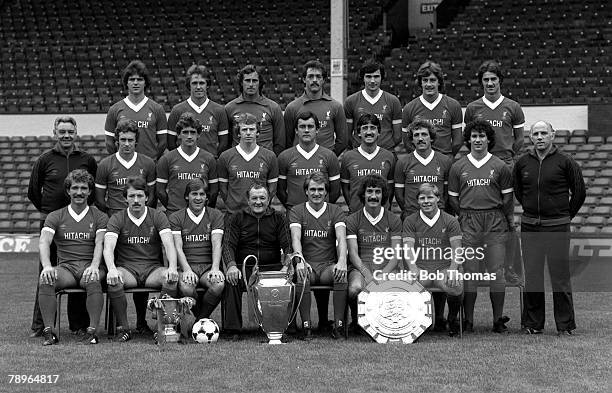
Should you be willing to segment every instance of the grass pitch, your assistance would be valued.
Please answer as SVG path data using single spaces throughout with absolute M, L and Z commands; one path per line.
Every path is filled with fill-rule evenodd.
M 490 308 L 487 293 L 480 293 L 476 314 L 476 333 L 460 339 L 427 332 L 417 343 L 410 345 L 379 345 L 364 337 L 352 337 L 347 341 L 334 341 L 322 336 L 309 343 L 295 341 L 279 347 L 259 344 L 264 337 L 255 333 L 238 342 L 220 341 L 213 345 L 196 344 L 155 346 L 150 339 L 138 338 L 123 344 L 107 341 L 105 336 L 97 346 L 80 346 L 69 332 L 65 310 L 62 315 L 62 341 L 53 347 L 42 347 L 40 338 L 28 339 L 37 272 L 37 255 L 2 254 L 0 258 L 0 270 L 2 309 L 0 324 L 1 377 L 0 392 L 192 392 L 539 392 L 612 392 L 612 296 L 608 293 L 576 293 L 575 300 L 578 328 L 574 337 L 556 337 L 551 308 L 546 318 L 549 322 L 544 336 L 524 336 L 519 333 L 520 326 L 517 293 L 515 289 L 507 291 L 506 306 L 511 334 L 503 336 L 490 333 Z M 10 383 L 10 375 L 58 375 L 56 383 Z

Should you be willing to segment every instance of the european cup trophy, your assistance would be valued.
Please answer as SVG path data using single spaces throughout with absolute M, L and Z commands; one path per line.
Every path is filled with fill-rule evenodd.
M 259 271 L 257 256 L 249 255 L 244 259 L 242 269 L 249 300 L 253 306 L 256 321 L 267 336 L 270 344 L 281 344 L 281 339 L 292 318 L 293 307 L 295 300 L 295 287 L 290 276 L 287 272 L 279 271 Z M 247 283 L 245 264 L 251 257 L 256 261 L 251 275 Z

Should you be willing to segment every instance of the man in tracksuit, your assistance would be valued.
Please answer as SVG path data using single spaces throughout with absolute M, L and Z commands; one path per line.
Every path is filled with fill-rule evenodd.
M 250 259 L 246 272 L 246 277 L 242 277 L 241 266 L 246 256 L 253 255 L 257 256 L 260 271 L 286 271 L 290 262 L 291 246 L 291 240 L 286 215 L 269 207 L 270 201 L 270 195 L 268 189 L 263 184 L 255 183 L 247 189 L 248 207 L 233 214 L 230 218 L 226 227 L 222 250 L 222 256 L 226 269 L 226 283 L 224 291 L 223 314 L 223 325 L 225 333 L 229 335 L 231 340 L 235 341 L 239 339 L 238 334 L 242 326 L 242 293 L 245 289 L 244 280 L 248 280 L 252 272 L 254 261 Z
M 523 207 L 521 226 L 522 249 L 525 268 L 525 279 L 524 308 L 522 317 L 523 333 L 528 334 L 542 334 L 545 321 L 544 262 L 547 261 L 553 293 L 554 316 L 558 335 L 570 335 L 576 327 L 571 289 L 569 262 L 570 222 L 578 212 L 584 202 L 586 194 L 585 185 L 579 165 L 570 157 L 560 152 L 553 144 L 555 132 L 550 123 L 543 121 L 538 121 L 531 126 L 530 137 L 534 145 L 534 149 L 521 157 L 514 166 L 514 189 L 516 197 Z
M 69 205 L 70 200 L 64 186 L 64 180 L 71 171 L 82 168 L 95 177 L 97 164 L 93 156 L 79 149 L 75 142 L 78 138 L 76 120 L 70 116 L 60 116 L 55 119 L 53 131 L 54 138 L 57 142 L 53 148 L 44 152 L 34 163 L 31 174 L 28 190 L 28 198 L 41 214 L 40 228 L 42 229 L 47 215 L 51 212 Z M 68 314 L 70 330 L 77 334 L 84 333 L 89 324 L 89 318 L 85 308 L 86 294 L 70 294 L 68 298 Z M 38 302 L 38 288 L 37 290 L 35 300 L 30 337 L 42 336 L 44 325 Z M 52 242 L 50 246 L 50 258 L 52 266 L 57 264 L 57 246 Z M 89 205 L 94 202 L 93 195 L 88 200 Z M 38 269 L 42 270 L 42 264 Z

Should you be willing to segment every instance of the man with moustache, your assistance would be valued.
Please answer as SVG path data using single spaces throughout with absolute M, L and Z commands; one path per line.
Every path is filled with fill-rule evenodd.
M 505 253 L 505 245 L 508 229 L 513 223 L 513 198 L 512 175 L 507 165 L 500 159 L 489 152 L 496 144 L 496 133 L 488 121 L 478 120 L 468 124 L 464 130 L 464 141 L 470 149 L 470 153 L 453 164 L 450 170 L 448 192 L 453 211 L 457 212 L 463 233 L 463 246 L 474 248 L 483 248 L 487 271 L 492 277 L 490 284 L 490 296 L 493 312 L 493 333 L 507 333 L 508 329 L 505 324 L 510 319 L 503 315 L 505 292 L 504 265 Z M 477 294 L 478 280 L 464 280 L 464 288 L 465 332 L 473 332 L 473 317 Z M 464 271 L 468 273 L 478 273 L 481 267 L 478 260 L 464 262 Z
M 117 338 L 119 342 L 131 341 L 132 333 L 129 328 L 127 313 L 127 304 L 124 289 L 143 287 L 160 289 L 162 295 L 166 294 L 176 298 L 178 277 L 176 252 L 169 222 L 165 214 L 146 205 L 148 197 L 148 188 L 145 180 L 140 177 L 131 177 L 127 180 L 124 195 L 128 205 L 127 209 L 113 215 L 109 220 L 104 240 L 104 258 L 107 268 L 108 295 L 117 321 Z M 169 266 L 165 269 L 162 255 L 162 246 Z
M 558 336 L 571 336 L 576 328 L 569 265 L 570 221 L 578 212 L 584 202 L 586 195 L 585 186 L 580 167 L 571 157 L 560 152 L 553 143 L 555 132 L 551 124 L 544 121 L 538 121 L 532 125 L 530 135 L 534 148 L 518 160 L 514 168 L 514 183 L 515 195 L 523 207 L 523 213 L 521 221 L 521 235 L 525 269 L 525 278 L 524 307 L 522 321 L 524 334 L 543 334 L 545 319 L 544 268 L 545 260 L 548 266 L 553 294 L 554 317 Z
M 319 121 L 320 125 L 318 129 L 318 144 L 332 151 L 338 156 L 346 149 L 348 141 L 345 116 L 342 104 L 328 96 L 323 90 L 327 74 L 324 64 L 316 60 L 312 60 L 303 65 L 302 79 L 305 87 L 303 95 L 297 98 L 286 106 L 284 114 L 285 129 L 287 133 L 287 149 L 293 146 L 297 143 L 294 141 L 298 115 L 302 112 L 308 111 L 314 113 Z
M 209 152 L 216 158 L 225 150 L 230 147 L 229 132 L 227 115 L 223 106 L 209 99 L 207 91 L 211 84 L 211 79 L 208 71 L 205 66 L 195 64 L 190 66 L 186 73 L 186 85 L 190 92 L 190 97 L 173 107 L 168 118 L 168 150 L 174 150 L 177 146 L 177 131 L 176 126 L 181 115 L 186 112 L 193 114 L 196 119 L 202 124 L 202 133 L 198 135 L 197 146 Z
M 461 106 L 458 101 L 442 93 L 445 85 L 444 74 L 439 64 L 431 61 L 427 61 L 419 67 L 417 74 L 417 82 L 422 90 L 422 94 L 404 106 L 402 113 L 402 130 L 404 134 L 404 144 L 407 150 L 411 150 L 412 146 L 410 142 L 412 138 L 408 130 L 409 124 L 417 120 L 421 120 L 429 122 L 434 126 L 437 136 L 432 146 L 434 150 L 453 158 L 459 151 L 463 143 L 462 132 L 462 113 Z
M 375 248 L 394 248 L 401 247 L 402 227 L 401 219 L 384 207 L 388 201 L 389 195 L 387 183 L 384 178 L 377 174 L 369 174 L 360 182 L 357 194 L 363 207 L 352 214 L 347 218 L 346 225 L 348 254 L 350 261 L 348 281 L 348 296 L 351 309 L 353 329 L 357 327 L 357 296 L 374 278 L 373 274 L 377 270 L 384 274 L 394 271 L 398 263 L 395 254 L 391 259 L 375 265 L 373 258 Z
M 217 163 L 213 155 L 197 145 L 198 138 L 202 133 L 202 125 L 192 113 L 186 112 L 181 115 L 175 127 L 180 139 L 180 146 L 176 149 L 166 153 L 157 163 L 157 192 L 159 199 L 166 209 L 168 215 L 186 207 L 186 201 L 184 195 L 186 184 L 191 180 L 197 178 L 203 178 L 210 186 L 209 206 L 215 207 L 218 191 Z
M 39 281 L 39 303 L 45 327 L 43 331 L 43 346 L 56 344 L 59 340 L 52 328 L 55 323 L 56 315 L 56 290 L 78 287 L 86 289 L 87 293 L 86 306 L 90 322 L 82 343 L 87 344 L 97 344 L 99 340 L 97 331 L 103 306 L 103 298 L 101 282 L 105 277 L 105 271 L 100 268 L 104 236 L 108 219 L 105 214 L 94 207 L 88 207 L 87 200 L 94 186 L 93 176 L 83 169 L 78 169 L 69 173 L 64 182 L 66 191 L 70 198 L 70 204 L 49 214 L 41 231 L 39 247 L 42 270 Z M 51 259 L 51 245 L 54 240 L 57 245 L 58 259 L 57 267 L 53 265 Z
M 239 333 L 242 327 L 242 292 L 246 290 L 244 279 L 248 280 L 252 272 L 252 260 L 246 269 L 247 278 L 242 276 L 241 267 L 245 258 L 250 255 L 255 255 L 258 259 L 260 271 L 286 271 L 291 261 L 289 257 L 292 251 L 286 216 L 270 207 L 270 194 L 266 186 L 258 183 L 254 183 L 246 190 L 247 207 L 235 213 L 230 217 L 223 243 L 223 261 L 226 267 L 226 284 L 224 292 L 223 313 L 224 318 L 223 322 L 224 332 L 234 341 L 240 339 Z
M 311 306 L 310 285 L 333 285 L 334 320 L 331 332 L 332 338 L 338 339 L 344 335 L 344 313 L 347 297 L 347 288 L 346 233 L 345 214 L 339 206 L 325 201 L 330 187 L 326 176 L 321 172 L 315 172 L 305 177 L 303 184 L 303 190 L 307 197 L 307 201 L 299 204 L 289 211 L 289 217 L 292 245 L 294 252 L 302 254 L 307 263 L 301 261 L 296 264 L 296 271 L 298 282 L 296 292 L 301 293 L 302 285 L 306 287 L 299 307 L 303 328 L 303 337 L 308 341 L 311 337 L 311 327 L 310 312 Z M 317 300 L 319 315 L 319 331 L 327 322 L 327 305 L 328 299 L 326 295 L 324 308 Z
M 114 154 L 108 156 L 101 161 L 96 176 L 96 183 L 95 188 L 96 204 L 99 209 L 107 213 L 109 217 L 125 209 L 127 204 L 124 194 L 125 184 L 130 176 L 142 176 L 146 181 L 150 197 L 147 203 L 148 206 L 155 207 L 155 181 L 156 175 L 155 162 L 149 156 L 136 152 L 140 134 L 140 130 L 135 121 L 123 117 L 117 124 L 115 131 L 115 142 L 119 150 Z M 149 294 L 143 293 L 134 293 L 133 297 L 137 318 L 137 324 L 136 329 L 139 334 L 148 335 L 153 334 L 146 321 L 146 306 Z
M 266 83 L 262 70 L 250 64 L 239 70 L 236 77 L 236 83 L 241 94 L 238 97 L 226 104 L 225 108 L 229 124 L 229 128 L 232 133 L 232 146 L 239 144 L 240 140 L 238 125 L 240 121 L 239 116 L 242 113 L 249 113 L 255 116 L 259 129 L 260 134 L 258 140 L 259 145 L 271 151 L 276 155 L 280 154 L 286 147 L 286 137 L 282 111 L 279 105 L 262 94 L 263 88 Z
M 389 203 L 390 204 L 393 197 L 393 191 L 395 159 L 394 154 L 377 145 L 380 134 L 381 124 L 377 116 L 373 114 L 363 114 L 357 122 L 356 127 L 358 133 L 362 144 L 358 148 L 346 152 L 342 159 L 340 173 L 342 193 L 349 208 L 349 213 L 356 213 L 363 205 L 363 201 L 359 193 L 360 189 L 360 185 L 366 175 L 372 174 L 376 174 L 385 178 L 390 186 L 386 192 L 387 197 L 384 204 Z
M 316 172 L 321 172 L 327 177 L 329 182 L 328 186 L 329 202 L 335 203 L 340 194 L 340 186 L 339 163 L 337 158 L 333 152 L 317 143 L 318 132 L 320 125 L 318 118 L 314 113 L 307 111 L 300 113 L 297 118 L 296 129 L 299 144 L 282 152 L 278 158 L 279 171 L 278 196 L 282 204 L 289 210 L 294 206 L 307 201 L 307 196 L 304 192 L 304 179 L 309 175 Z
M 399 98 L 391 93 L 384 91 L 380 88 L 382 80 L 385 78 L 385 70 L 384 65 L 372 59 L 368 59 L 362 66 L 359 72 L 360 78 L 364 84 L 364 89 L 351 95 L 345 100 L 344 105 L 345 116 L 347 120 L 347 132 L 350 146 L 355 147 L 360 145 L 359 131 L 354 128 L 354 123 L 365 113 L 371 113 L 376 115 L 381 123 L 379 146 L 394 153 L 395 147 L 401 143 L 402 139 L 401 125 L 402 119 L 402 110 Z

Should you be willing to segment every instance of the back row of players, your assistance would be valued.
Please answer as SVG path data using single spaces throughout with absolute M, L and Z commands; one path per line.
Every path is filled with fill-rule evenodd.
M 390 184 L 388 202 L 395 196 L 405 217 L 418 210 L 417 189 L 424 182 L 437 184 L 439 198 L 445 200 L 448 175 L 454 155 L 463 143 L 461 109 L 457 101 L 438 92 L 443 85 L 443 76 L 438 64 L 427 62 L 419 69 L 418 76 L 424 94 L 404 107 L 405 146 L 416 146 L 415 152 L 397 161 L 392 149 L 401 142 L 400 126 L 402 117 L 398 98 L 379 89 L 384 70 L 381 64 L 369 62 L 362 67 L 365 89 L 349 97 L 343 107 L 323 93 L 325 69 L 320 62 L 312 61 L 304 66 L 305 94 L 288 105 L 283 122 L 279 106 L 261 95 L 262 76 L 256 68 L 248 66 L 239 72 L 238 79 L 242 94 L 224 108 L 208 100 L 206 93 L 209 82 L 205 68 L 193 66 L 189 69 L 187 79 L 192 94 L 189 99 L 173 108 L 165 131 L 165 115 L 160 106 L 143 95 L 149 81 L 146 69 L 141 62 L 132 62 L 125 70 L 123 80 L 129 91 L 128 97 L 111 107 L 106 124 L 109 152 L 117 152 L 101 161 L 96 176 L 96 203 L 107 214 L 126 211 L 126 182 L 131 175 L 140 175 L 147 181 L 147 204 L 154 207 L 158 198 L 170 213 L 185 209 L 188 200 L 184 193 L 187 181 L 201 177 L 209 184 L 208 206 L 215 206 L 218 190 L 229 213 L 250 207 L 244 193 L 254 181 L 266 183 L 270 198 L 276 194 L 288 210 L 307 200 L 302 183 L 306 175 L 321 171 L 329 181 L 329 202 L 335 202 L 342 191 L 351 213 L 358 213 L 364 204 L 363 195 L 358 195 L 360 178 L 369 174 L 379 174 Z M 465 115 L 488 120 L 489 126 L 499 127 L 494 136 L 482 129 L 477 132 L 498 142 L 485 144 L 509 164 L 522 146 L 523 116 L 518 104 L 501 96 L 499 88 L 501 73 L 496 62 L 485 62 L 478 74 L 485 88 L 485 96 L 469 106 Z M 510 169 L 493 161 L 484 170 L 487 176 L 476 176 L 471 187 L 488 186 L 493 175 L 504 194 L 511 194 Z M 480 203 L 491 204 L 494 210 L 509 204 L 494 191 L 489 201 L 478 196 L 461 209 L 488 209 Z M 76 128 L 74 122 L 61 122 L 54 127 L 59 140 L 74 139 Z M 131 275 L 142 286 L 150 272 Z M 123 277 L 110 273 L 107 282 L 112 285 Z M 229 149 L 229 133 L 225 127 L 233 129 L 234 147 Z M 499 307 L 494 307 L 494 323 L 499 323 L 501 316 Z M 347 144 L 357 148 L 345 152 L 340 163 L 336 157 L 346 149 Z M 458 178 L 451 196 L 458 196 L 460 186 Z M 138 200 L 134 206 L 143 207 L 144 202 Z M 171 151 L 159 158 L 167 146 Z M 347 127 L 353 137 L 347 141 Z M 178 136 L 181 145 L 174 150 Z M 177 279 L 173 273 L 166 279 Z

